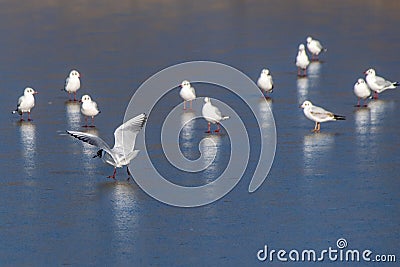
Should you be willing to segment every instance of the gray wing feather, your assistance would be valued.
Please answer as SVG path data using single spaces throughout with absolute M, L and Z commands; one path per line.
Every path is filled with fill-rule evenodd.
M 106 152 L 113 158 L 116 163 L 116 160 L 110 148 L 106 142 L 104 140 L 97 136 L 92 134 L 82 132 L 74 131 L 67 131 L 67 133 L 76 138 L 82 141 L 90 144 L 104 150 Z
M 376 75 L 375 80 L 377 85 L 380 86 L 387 87 L 392 85 L 393 84 L 389 81 L 388 81 L 381 77 L 377 76 Z
M 147 117 L 145 113 L 143 113 L 129 120 L 117 128 L 114 133 L 115 143 L 113 150 L 118 149 L 126 150 L 126 152 L 129 152 L 133 150 L 138 132 L 142 129 L 147 119 Z

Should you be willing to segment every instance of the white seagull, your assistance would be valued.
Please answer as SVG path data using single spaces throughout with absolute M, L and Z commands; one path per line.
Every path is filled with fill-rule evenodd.
M 312 60 L 314 60 L 318 61 L 318 56 L 321 52 L 325 52 L 327 51 L 326 47 L 325 49 L 319 41 L 309 36 L 306 40 L 307 42 L 307 47 L 310 52 L 312 55 Z
M 313 130 L 313 132 L 320 132 L 320 123 L 323 122 L 341 120 L 345 120 L 345 116 L 337 115 L 320 107 L 316 106 L 314 106 L 311 102 L 306 100 L 303 103 L 299 108 L 303 108 L 304 115 L 309 119 L 313 121 L 315 121 L 315 126 Z
M 83 95 L 80 101 L 82 103 L 80 111 L 85 117 L 85 126 L 82 127 L 88 127 L 88 122 L 87 124 L 88 117 L 91 117 L 92 121 L 92 125 L 89 127 L 95 127 L 94 124 L 94 116 L 98 115 L 100 112 L 98 108 L 97 104 L 94 100 L 93 102 L 91 98 L 89 95 Z
M 366 100 L 368 98 L 372 98 L 371 91 L 364 79 L 360 78 L 359 78 L 357 82 L 354 85 L 354 93 L 357 97 L 358 99 L 356 107 L 360 107 L 360 100 L 363 99 L 364 105 L 362 106 L 367 107 Z
M 304 44 L 300 44 L 298 49 L 298 53 L 296 59 L 296 65 L 298 68 L 298 76 L 306 76 L 307 72 L 306 70 L 310 62 L 306 53 Z M 303 75 L 301 75 L 301 70 L 303 70 Z
M 29 87 L 28 87 L 24 89 L 24 93 L 23 95 L 19 97 L 17 107 L 16 109 L 12 111 L 13 114 L 18 113 L 21 117 L 20 116 L 20 121 L 24 121 L 23 117 L 23 113 L 28 113 L 28 121 L 31 121 L 30 115 L 31 109 L 35 106 L 35 102 L 34 95 L 38 93 L 38 92 L 33 89 Z
M 191 85 L 189 81 L 185 80 L 181 83 L 180 97 L 181 96 L 184 101 L 184 111 L 186 108 L 186 101 L 190 101 L 190 111 L 192 108 L 192 99 L 193 101 L 196 97 L 195 90 Z
M 374 99 L 378 99 L 378 94 L 388 89 L 395 89 L 398 85 L 399 87 L 400 83 L 398 82 L 393 82 L 389 81 L 382 77 L 376 75 L 375 69 L 371 68 L 366 71 L 365 70 L 366 77 L 366 81 L 371 90 L 374 91 Z
M 64 90 L 70 95 L 72 92 L 74 95 L 74 100 L 72 101 L 77 101 L 76 97 L 76 93 L 80 88 L 80 74 L 78 71 L 74 70 L 72 70 L 67 78 L 66 78 Z
M 217 124 L 217 129 L 213 132 L 219 132 L 220 130 L 220 121 L 224 120 L 229 119 L 229 116 L 223 116 L 220 111 L 217 107 L 212 105 L 209 97 L 205 97 L 204 100 L 205 104 L 203 106 L 202 111 L 202 115 L 208 122 L 208 131 L 205 133 L 210 133 L 210 123 Z
M 95 135 L 87 133 L 75 131 L 67 131 L 68 134 L 84 142 L 86 142 L 99 148 L 101 148 L 93 158 L 97 157 L 101 158 L 104 162 L 114 166 L 114 170 L 113 175 L 107 177 L 115 180 L 116 172 L 116 168 L 120 168 L 124 166 L 127 166 L 128 180 L 129 180 L 131 175 L 127 165 L 129 165 L 130 161 L 132 160 L 138 155 L 139 151 L 134 149 L 136 139 L 137 135 L 142 128 L 147 119 L 146 114 L 142 113 L 119 126 L 114 133 L 115 144 L 112 150 L 109 146 L 103 139 Z
M 264 69 L 262 70 L 257 82 L 258 87 L 264 92 L 267 93 L 272 93 L 273 91 L 274 85 L 272 77 L 270 74 L 270 73 L 269 69 Z

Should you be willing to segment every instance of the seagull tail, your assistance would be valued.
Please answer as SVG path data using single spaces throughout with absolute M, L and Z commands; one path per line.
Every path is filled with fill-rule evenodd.
M 396 87 L 400 85 L 400 83 L 398 82 L 394 82 L 393 85 L 394 86 Z
M 226 120 L 230 118 L 229 116 L 223 116 L 221 120 Z
M 334 119 L 337 120 L 344 120 L 347 118 L 345 116 L 339 115 L 334 115 Z

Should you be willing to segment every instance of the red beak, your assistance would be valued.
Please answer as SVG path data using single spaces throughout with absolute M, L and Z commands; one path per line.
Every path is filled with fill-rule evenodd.
M 32 94 L 37 94 L 40 93 L 36 91 Z

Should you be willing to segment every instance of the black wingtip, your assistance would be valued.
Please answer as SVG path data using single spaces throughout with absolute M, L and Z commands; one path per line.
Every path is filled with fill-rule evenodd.
M 334 118 L 337 120 L 346 120 L 346 117 L 341 115 L 334 115 Z
M 393 85 L 395 86 L 399 86 L 400 84 L 399 82 L 394 82 Z

